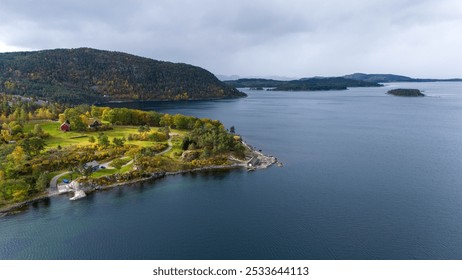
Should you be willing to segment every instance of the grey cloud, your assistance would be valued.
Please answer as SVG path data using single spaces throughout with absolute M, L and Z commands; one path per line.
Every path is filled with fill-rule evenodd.
M 111 50 L 118 50 L 158 59 L 196 64 L 219 74 L 297 76 L 324 75 L 339 75 L 356 71 L 371 72 L 391 72 L 408 75 L 427 77 L 435 76 L 442 77 L 462 76 L 462 71 L 458 66 L 462 61 L 460 31 L 462 24 L 462 4 L 456 0 L 427 0 L 423 1 L 381 0 L 376 1 L 356 0 L 348 1 L 332 0 L 316 1 L 312 0 L 232 1 L 199 0 L 193 1 L 142 0 L 132 1 L 112 1 L 108 0 L 80 1 L 47 0 L 43 1 L 5 0 L 0 3 L 0 48 L 36 49 L 85 46 Z

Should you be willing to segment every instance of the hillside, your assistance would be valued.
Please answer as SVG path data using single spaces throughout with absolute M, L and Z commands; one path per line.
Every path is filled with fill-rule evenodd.
M 0 53 L 0 92 L 25 96 L 37 97 L 67 104 L 90 103 L 105 101 L 126 100 L 190 100 L 232 98 L 245 96 L 246 95 L 220 81 L 211 73 L 199 67 L 185 64 L 159 61 L 119 52 L 114 52 L 85 48 L 77 49 L 62 49 L 27 52 Z
M 273 88 L 270 90 L 281 91 L 309 91 L 332 90 L 344 90 L 350 87 L 378 87 L 382 85 L 376 83 L 343 78 L 344 77 L 331 77 L 327 78 L 305 78 L 298 80 L 286 81 L 282 81 L 266 79 L 241 79 L 233 81 L 225 81 L 225 83 L 235 87 L 242 87 L 257 88 L 262 87 Z
M 418 79 L 405 76 L 390 74 L 372 74 L 357 73 L 343 76 L 344 78 L 362 81 L 379 83 L 400 82 L 443 82 L 462 81 L 462 79 Z

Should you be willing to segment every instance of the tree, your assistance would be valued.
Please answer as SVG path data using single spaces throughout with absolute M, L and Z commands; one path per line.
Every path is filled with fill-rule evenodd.
M 88 140 L 89 140 L 90 143 L 95 143 L 96 141 L 95 137 L 94 136 L 90 136 Z
M 160 133 L 163 133 L 165 136 L 167 140 L 169 137 L 170 130 L 168 126 L 164 126 L 166 127 L 162 127 L 158 129 L 159 134 Z
M 80 174 L 86 178 L 87 177 L 91 175 L 94 171 L 94 170 L 92 166 L 88 166 L 85 164 L 80 164 L 80 165 L 76 167 L 76 171 Z
M 107 135 L 101 133 L 98 137 L 98 145 L 99 145 L 104 148 L 107 148 L 110 144 L 109 140 Z
M 45 140 L 39 137 L 31 137 L 29 140 L 29 145 L 31 152 L 37 155 L 44 149 L 46 145 Z
M 30 138 L 25 138 L 27 139 L 22 140 L 19 145 L 20 145 L 23 150 L 26 154 L 30 156 L 32 153 L 32 148 L 30 144 Z
M 23 123 L 28 120 L 28 114 L 26 110 L 24 109 L 26 108 L 21 108 L 20 113 L 19 119 L 21 123 L 22 122 Z
M 48 180 L 46 173 L 41 173 L 37 179 L 36 184 L 36 189 L 40 191 L 46 189 L 48 186 L 49 181 Z
M 138 132 L 141 133 L 148 132 L 150 131 L 150 127 L 146 125 L 143 125 L 138 127 Z
M 106 121 L 112 124 L 116 123 L 115 122 L 115 113 L 113 109 L 107 108 L 108 109 L 104 109 L 102 115 L 102 120 Z
M 66 120 L 66 115 L 62 113 L 60 114 L 59 115 L 59 121 L 60 123 L 64 123 Z
M 22 146 L 20 146 L 18 145 L 8 157 L 9 160 L 12 160 L 15 166 L 19 166 L 23 165 L 27 157 L 26 153 Z
M 119 172 L 121 168 L 125 165 L 126 162 L 122 159 L 118 158 L 119 159 L 114 159 L 111 163 L 110 165 L 116 169 L 119 171 L 117 172 Z
M 191 143 L 193 143 L 190 138 L 186 136 L 186 137 L 183 138 L 182 145 L 181 143 L 182 150 L 188 150 L 188 146 L 189 147 Z
M 93 118 L 97 118 L 100 119 L 102 117 L 104 108 L 103 107 L 91 106 L 91 114 Z
M 65 110 L 64 115 L 65 116 L 64 120 L 69 120 L 71 124 L 72 129 L 76 131 L 85 131 L 87 128 L 87 124 L 86 119 L 87 121 L 88 117 L 81 113 L 78 109 L 74 108 L 69 108 Z M 62 120 L 61 115 L 60 116 L 60 120 Z
M 9 130 L 11 135 L 14 136 L 23 133 L 23 126 L 19 123 L 15 121 L 13 121 L 8 124 L 7 125 L 7 126 Z
M 40 124 L 36 124 L 33 129 L 33 134 L 39 137 L 40 137 L 45 134 L 44 133 L 42 126 Z
M 1 137 L 7 142 L 11 141 L 12 140 L 12 136 L 9 130 L 3 129 L 1 131 Z
M 119 147 L 123 147 L 124 143 L 125 143 L 125 139 L 123 138 L 114 138 L 112 142 L 113 142 L 114 146 Z
M 188 117 L 187 117 L 183 115 L 177 114 L 173 116 L 173 122 L 177 129 L 187 129 L 188 127 L 189 122 Z
M 174 124 L 173 121 L 173 120 L 172 116 L 168 114 L 164 114 L 161 118 L 159 123 L 160 123 L 161 126 L 170 126 Z

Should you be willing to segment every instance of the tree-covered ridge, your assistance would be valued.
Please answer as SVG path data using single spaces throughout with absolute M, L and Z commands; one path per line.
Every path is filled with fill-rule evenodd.
M 164 62 L 119 52 L 104 51 L 86 48 L 62 49 L 27 52 L 0 53 L 0 92 L 25 96 L 31 96 L 68 104 L 89 103 L 116 100 L 190 100 L 232 98 L 245 96 L 246 95 L 220 81 L 211 73 L 199 67 L 181 63 Z
M 327 78 L 305 78 L 298 80 L 286 81 L 282 81 L 267 79 L 241 79 L 233 81 L 225 81 L 225 83 L 235 87 L 264 88 L 271 88 L 271 90 L 282 91 L 309 91 L 332 90 L 344 90 L 350 87 L 378 87 L 382 85 L 376 83 L 349 79 L 341 77 L 331 77 Z

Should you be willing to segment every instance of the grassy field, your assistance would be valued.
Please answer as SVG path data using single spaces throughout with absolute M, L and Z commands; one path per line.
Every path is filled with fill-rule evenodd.
M 86 145 L 91 144 L 89 140 L 92 135 L 96 140 L 101 131 L 77 132 L 72 131 L 66 132 L 62 132 L 59 128 L 61 123 L 53 121 L 33 121 L 25 124 L 24 129 L 25 133 L 32 131 L 35 125 L 36 124 L 40 124 L 44 132 L 48 133 L 50 136 L 46 140 L 46 149 L 55 148 L 59 146 L 63 147 L 71 145 Z M 115 138 L 120 138 L 124 137 L 127 139 L 129 134 L 138 134 L 138 127 L 132 126 L 114 126 L 114 129 L 105 131 L 102 132 L 108 136 L 110 142 Z M 126 143 L 144 147 L 152 146 L 152 142 L 148 141 L 126 141 Z M 186 132 L 174 130 L 175 133 L 182 135 Z M 156 128 L 152 129 L 156 131 Z
M 74 145 L 88 145 L 92 144 L 89 140 L 92 135 L 96 139 L 101 132 L 99 131 L 78 132 L 72 131 L 68 132 L 64 132 L 59 129 L 60 123 L 56 121 L 32 121 L 24 124 L 24 133 L 31 132 L 36 124 L 40 124 L 44 132 L 48 133 L 50 136 L 45 139 L 46 143 L 46 149 L 51 149 L 56 148 L 59 146 L 64 147 Z M 112 130 L 102 131 L 108 137 L 111 142 L 115 138 L 123 138 L 127 139 L 129 134 L 138 134 L 138 127 L 134 126 L 114 126 Z M 172 144 L 172 149 L 165 155 L 173 159 L 178 159 L 178 153 L 181 154 L 182 150 L 181 148 L 182 140 L 187 131 L 171 129 L 171 133 L 174 135 L 171 140 Z M 98 178 L 119 173 L 125 173 L 130 171 L 134 168 L 132 163 L 123 166 L 120 170 L 109 168 L 99 169 L 90 175 L 90 178 Z M 124 143 L 145 147 L 152 146 L 154 143 L 150 141 L 127 141 Z M 63 179 L 75 179 L 82 175 L 75 173 L 69 174 L 65 174 L 58 179 L 58 183 L 62 183 Z M 69 171 L 67 170 L 61 170 L 59 171 L 48 173 L 49 180 L 50 179 L 57 175 Z M 126 157 L 126 164 L 132 159 Z M 152 128 L 152 131 L 156 131 L 158 128 Z M 167 141 L 159 142 L 167 144 Z

